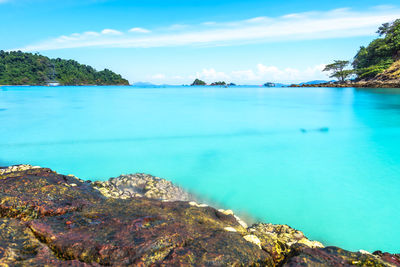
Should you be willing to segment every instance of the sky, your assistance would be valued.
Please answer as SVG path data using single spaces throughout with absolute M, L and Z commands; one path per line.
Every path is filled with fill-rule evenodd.
M 366 45 L 377 36 L 376 31 L 381 24 L 400 18 L 400 3 L 396 0 L 337 0 L 333 1 L 299 0 L 272 1 L 264 0 L 140 0 L 0 0 L 0 50 L 19 50 L 41 54 L 46 56 L 73 59 L 92 66 L 99 70 L 108 68 L 120 74 L 132 83 L 144 81 L 160 84 L 189 84 L 197 77 L 207 82 L 222 81 L 244 84 L 262 84 L 266 82 L 294 83 L 315 80 L 329 80 L 327 73 L 321 72 L 325 65 L 337 59 L 351 60 L 362 45 Z

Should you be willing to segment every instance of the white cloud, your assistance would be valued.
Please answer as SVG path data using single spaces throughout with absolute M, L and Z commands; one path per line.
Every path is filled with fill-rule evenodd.
M 231 77 L 223 72 L 218 72 L 213 68 L 209 68 L 211 69 L 204 69 L 200 72 L 197 72 L 196 74 L 196 78 L 203 79 L 209 81 L 215 81 L 230 80 L 231 78 Z
M 211 26 L 218 24 L 217 23 L 213 21 L 206 21 L 208 22 L 203 22 L 202 25 Z
M 270 66 L 262 64 L 257 64 L 254 69 L 232 71 L 228 73 L 217 71 L 213 68 L 207 69 L 203 69 L 201 72 L 197 72 L 196 75 L 187 77 L 190 80 L 196 78 L 202 79 L 209 83 L 217 81 L 235 82 L 241 84 L 262 84 L 267 82 L 295 83 L 313 80 L 323 80 L 328 79 L 327 74 L 322 72 L 325 65 L 321 64 L 313 67 L 309 67 L 304 69 L 288 68 L 281 69 L 275 66 Z
M 256 81 L 260 80 L 260 78 L 253 70 L 249 69 L 250 70 L 242 70 L 232 71 L 232 77 L 236 78 L 235 79 L 235 81 Z
M 103 29 L 101 33 L 105 35 L 122 35 L 122 32 L 112 29 Z
M 265 17 L 257 17 L 245 20 L 245 22 L 252 23 L 257 23 L 269 21 L 272 19 L 268 19 L 270 18 L 263 16 Z
M 150 76 L 150 79 L 155 80 L 162 80 L 166 78 L 166 75 L 164 74 L 157 74 Z
M 181 30 L 185 29 L 190 28 L 190 25 L 182 24 L 174 24 L 169 26 L 165 29 L 172 31 Z
M 136 28 L 132 28 L 128 31 L 130 32 L 141 33 L 148 33 L 152 32 L 150 30 L 138 27 L 134 27 Z
M 322 72 L 325 66 L 326 65 L 322 64 L 302 69 L 292 68 L 279 68 L 275 66 L 267 65 L 259 63 L 251 69 L 243 70 L 236 70 L 228 72 L 219 71 L 214 68 L 206 68 L 198 72 L 193 75 L 189 75 L 185 77 L 180 75 L 173 75 L 157 74 L 148 76 L 147 78 L 150 82 L 158 84 L 162 83 L 179 84 L 186 83 L 186 84 L 190 83 L 197 78 L 205 81 L 208 83 L 219 81 L 232 82 L 239 84 L 263 84 L 267 82 L 275 82 L 288 84 L 317 80 L 329 80 L 329 79 L 326 73 Z
M 90 36 L 86 33 L 75 36 L 63 36 L 27 46 L 19 49 L 26 51 L 39 51 L 83 47 L 117 47 L 134 48 L 180 46 L 196 45 L 205 46 L 233 45 L 247 43 L 265 43 L 270 42 L 314 39 L 337 38 L 375 35 L 377 27 L 386 22 L 394 20 L 400 16 L 400 8 L 389 8 L 380 6 L 368 11 L 357 12 L 349 9 L 338 9 L 325 12 L 308 12 L 296 14 L 288 14 L 277 18 L 261 17 L 251 18 L 246 20 L 220 23 L 205 23 L 197 25 L 174 25 L 160 29 L 153 30 L 151 34 L 145 36 L 127 35 L 117 30 L 107 29 L 103 30 L 99 36 Z

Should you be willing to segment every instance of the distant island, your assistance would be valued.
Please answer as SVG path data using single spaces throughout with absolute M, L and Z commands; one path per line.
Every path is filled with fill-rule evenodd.
M 271 82 L 268 82 L 263 85 L 266 87 L 276 87 L 276 84 Z
M 216 81 L 218 82 L 214 82 L 208 85 L 211 86 L 223 86 L 225 87 L 230 86 L 234 86 L 237 84 L 231 83 L 228 84 L 224 81 Z M 193 83 L 192 82 L 191 86 L 207 86 L 208 84 L 206 82 L 199 79 L 195 79 Z
M 208 84 L 204 81 L 199 79 L 195 79 L 191 86 L 215 86 L 228 87 L 237 86 L 237 84 L 233 83 L 232 82 L 228 83 L 224 81 L 217 81 L 210 84 Z
M 195 79 L 195 81 L 190 85 L 193 86 L 203 86 L 207 85 L 207 83 L 199 79 Z
M 192 86 L 217 86 L 224 87 L 243 86 L 255 86 L 274 87 L 287 87 L 288 85 L 280 83 L 277 83 L 267 82 L 262 85 L 245 85 L 247 84 L 238 85 L 232 82 L 228 83 L 224 81 L 219 81 L 208 84 L 204 81 L 199 79 L 195 79 L 191 85 Z
M 213 86 L 227 86 L 226 82 L 222 81 L 217 81 L 219 82 L 214 82 L 209 85 Z
M 18 51 L 7 52 L 0 50 L 0 85 L 129 85 L 129 82 L 120 75 L 115 73 L 108 69 L 98 71 L 90 66 L 81 64 L 74 60 L 66 60 L 58 58 L 52 59 L 38 54 L 26 53 Z

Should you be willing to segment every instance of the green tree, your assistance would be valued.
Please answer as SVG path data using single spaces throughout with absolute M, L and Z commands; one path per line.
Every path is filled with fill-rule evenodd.
M 195 81 L 190 85 L 193 86 L 205 86 L 206 84 L 207 83 L 199 79 L 195 79 Z
M 400 18 L 392 23 L 385 23 L 379 28 L 377 32 L 381 37 L 374 40 L 366 47 L 362 46 L 356 55 L 352 64 L 359 79 L 371 79 L 384 71 L 391 66 L 393 62 L 400 59 Z
M 392 54 L 393 58 L 397 60 L 398 59 L 400 58 L 400 19 L 395 20 L 392 24 L 387 25 L 387 24 L 382 26 L 378 32 L 380 36 L 384 36 L 384 39 L 388 48 Z
M 350 64 L 350 62 L 349 61 L 341 60 L 335 60 L 334 63 L 326 65 L 323 71 L 327 72 L 331 72 L 330 78 L 336 78 L 340 81 L 338 82 L 343 82 L 354 73 L 354 72 L 355 71 L 346 69 Z

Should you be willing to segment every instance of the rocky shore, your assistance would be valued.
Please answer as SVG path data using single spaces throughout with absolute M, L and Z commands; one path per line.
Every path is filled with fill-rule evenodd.
M 205 204 L 197 203 L 195 197 L 164 179 L 143 174 L 124 175 L 101 182 L 83 181 L 71 175 L 61 175 L 49 169 L 24 165 L 0 168 L 0 266 L 299 266 L 400 266 L 400 256 L 378 251 L 371 254 L 365 251 L 351 252 L 335 247 L 324 247 L 320 242 L 308 240 L 303 233 L 286 225 L 277 225 L 258 223 L 249 227 L 229 210 L 217 210 Z
M 362 80 L 354 82 L 352 81 L 347 81 L 343 83 L 330 83 L 314 84 L 292 85 L 289 87 L 337 87 L 342 88 L 346 87 L 365 88 L 400 88 L 400 59 L 392 64 L 389 68 L 382 73 L 378 74 L 375 78 L 367 80 Z
M 360 88 L 400 88 L 400 80 L 389 81 L 373 80 L 368 80 L 366 81 L 351 82 L 339 83 L 331 83 L 313 84 L 291 85 L 288 87 L 326 87 L 345 88 L 349 87 Z

